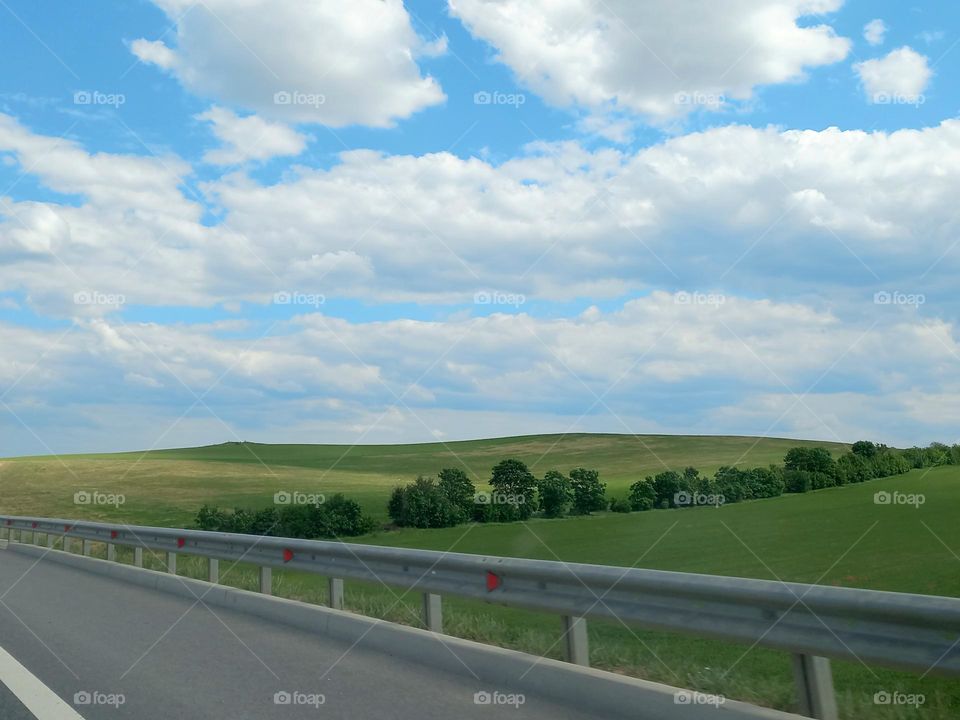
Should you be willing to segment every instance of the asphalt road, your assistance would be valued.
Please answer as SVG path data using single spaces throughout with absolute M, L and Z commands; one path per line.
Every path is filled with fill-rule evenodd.
M 509 689 L 487 687 L 475 679 L 451 651 L 449 672 L 441 672 L 365 648 L 362 641 L 353 645 L 217 607 L 210 608 L 187 599 L 142 588 L 66 566 L 0 549 L 0 718 L 14 720 L 61 720 L 66 711 L 31 714 L 17 698 L 25 696 L 23 676 L 33 676 L 86 720 L 153 720 L 192 719 L 257 720 L 308 718 L 360 720 L 364 718 L 402 719 L 584 719 L 594 717 L 527 694 L 522 704 L 510 704 Z M 505 693 L 495 698 L 502 704 L 477 704 L 476 693 Z

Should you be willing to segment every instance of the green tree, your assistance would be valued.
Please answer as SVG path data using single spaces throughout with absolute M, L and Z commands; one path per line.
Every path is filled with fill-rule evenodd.
M 579 467 L 570 471 L 570 481 L 573 492 L 573 512 L 577 514 L 589 514 L 593 511 L 602 510 L 606 507 L 605 491 L 607 486 L 600 481 L 598 471 Z
M 438 486 L 440 490 L 454 506 L 460 509 L 464 520 L 472 515 L 476 494 L 476 488 L 465 472 L 458 468 L 443 468 L 438 475 Z
M 504 520 L 528 519 L 532 513 L 534 506 L 536 480 L 524 462 L 514 459 L 500 461 L 493 469 L 489 483 L 494 490 L 491 505 L 495 505 L 497 519 Z
M 549 470 L 537 484 L 540 509 L 546 517 L 559 517 L 565 514 L 573 498 L 573 492 L 569 479 L 557 470 Z
M 638 511 L 651 510 L 656 503 L 656 491 L 651 478 L 647 477 L 632 484 L 629 489 L 628 501 L 632 509 Z

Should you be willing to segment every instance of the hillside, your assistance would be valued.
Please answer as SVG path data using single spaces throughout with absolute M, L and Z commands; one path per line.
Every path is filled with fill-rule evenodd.
M 393 445 L 300 445 L 229 443 L 204 447 L 109 454 L 14 458 L 0 462 L 0 506 L 6 512 L 119 519 L 133 522 L 176 525 L 190 522 L 197 508 L 205 502 L 228 506 L 264 506 L 279 489 L 326 493 L 343 492 L 360 501 L 368 512 L 384 518 L 387 495 L 392 486 L 449 466 L 463 467 L 479 484 L 485 481 L 496 462 L 509 457 L 525 461 L 539 475 L 551 468 L 566 470 L 580 465 L 598 469 L 611 495 L 623 494 L 629 484 L 647 474 L 692 465 L 707 473 L 723 465 L 750 467 L 781 461 L 787 449 L 801 444 L 826 446 L 836 455 L 848 447 L 842 444 L 773 438 L 596 434 L 538 435 L 440 443 Z M 73 494 L 79 490 L 122 493 L 126 501 L 119 509 L 74 505 Z

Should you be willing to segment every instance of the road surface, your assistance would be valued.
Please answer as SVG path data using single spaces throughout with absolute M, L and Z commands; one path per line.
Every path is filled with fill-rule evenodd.
M 304 632 L 244 614 L 136 586 L 50 561 L 0 549 L 0 718 L 7 720 L 123 720 L 222 719 L 226 720 L 363 719 L 558 719 L 585 720 L 591 716 L 538 697 L 512 697 L 509 688 L 492 688 L 477 681 L 451 650 L 449 672 L 441 672 L 355 644 Z

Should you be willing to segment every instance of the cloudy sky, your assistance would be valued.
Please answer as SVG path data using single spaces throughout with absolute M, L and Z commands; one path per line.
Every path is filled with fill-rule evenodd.
M 563 431 L 772 435 L 850 441 L 864 437 L 897 444 L 960 440 L 960 202 L 960 8 L 951 4 L 812 0 L 408 0 L 117 0 L 65 4 L 4 0 L 0 13 L 0 455 L 141 449 L 239 440 L 306 442 L 401 442 Z

